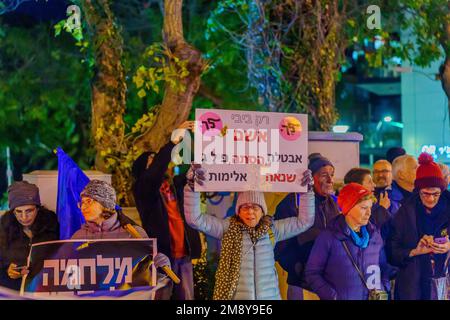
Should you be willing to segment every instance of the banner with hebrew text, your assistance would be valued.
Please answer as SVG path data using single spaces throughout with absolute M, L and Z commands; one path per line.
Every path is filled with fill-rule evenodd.
M 28 263 L 30 272 L 25 281 L 25 293 L 28 295 L 44 297 L 49 295 L 70 296 L 95 296 L 99 294 L 113 297 L 120 296 L 123 292 L 130 293 L 137 291 L 150 293 L 156 284 L 156 272 L 153 262 L 153 258 L 156 253 L 156 239 L 127 239 L 125 240 L 68 240 L 56 241 L 34 244 L 31 249 Z

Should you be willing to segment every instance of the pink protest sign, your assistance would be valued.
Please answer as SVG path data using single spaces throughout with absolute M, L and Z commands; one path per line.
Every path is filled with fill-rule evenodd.
M 295 114 L 245 111 L 201 109 L 196 109 L 195 152 L 195 162 L 201 164 L 206 171 L 206 182 L 204 186 L 195 185 L 195 191 L 236 191 L 255 190 L 267 192 L 305 192 L 307 188 L 300 185 L 301 178 L 307 167 L 308 149 L 308 120 L 306 114 Z

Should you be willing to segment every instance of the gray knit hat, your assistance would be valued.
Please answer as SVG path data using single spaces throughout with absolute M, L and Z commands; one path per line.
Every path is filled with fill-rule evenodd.
M 21 181 L 15 182 L 8 188 L 8 197 L 9 207 L 11 211 L 18 207 L 26 205 L 33 205 L 40 206 L 41 204 L 40 199 L 39 190 L 37 186 L 26 181 Z
M 87 197 L 97 201 L 104 207 L 111 210 L 115 209 L 116 203 L 116 193 L 113 187 L 108 183 L 104 181 L 98 180 L 91 180 L 86 186 L 79 196 L 83 197 Z
M 251 203 L 259 205 L 262 209 L 263 213 L 263 215 L 267 214 L 267 207 L 263 192 L 251 191 L 247 191 L 245 192 L 241 192 L 238 194 L 238 198 L 236 204 L 236 214 L 238 213 L 241 206 L 245 204 Z

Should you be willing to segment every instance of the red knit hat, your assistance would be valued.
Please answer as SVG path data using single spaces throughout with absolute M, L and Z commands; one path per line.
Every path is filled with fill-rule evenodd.
M 342 211 L 342 214 L 345 215 L 357 204 L 359 200 L 366 196 L 371 194 L 371 191 L 365 188 L 361 185 L 357 183 L 349 183 L 342 188 L 339 194 L 337 202 Z
M 447 187 L 443 174 L 438 164 L 435 163 L 432 156 L 425 152 L 420 155 L 418 159 L 419 165 L 416 172 L 415 189 L 432 188 L 440 188 L 443 192 Z

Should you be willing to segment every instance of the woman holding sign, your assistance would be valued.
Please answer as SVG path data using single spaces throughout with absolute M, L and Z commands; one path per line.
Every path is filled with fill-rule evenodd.
M 302 180 L 302 185 L 309 185 L 308 192 L 302 195 L 302 200 L 299 207 L 298 216 L 274 221 L 267 214 L 267 206 L 262 192 L 247 191 L 239 193 L 236 206 L 236 216 L 223 220 L 207 214 L 200 214 L 200 193 L 193 191 L 194 179 L 198 184 L 203 185 L 205 170 L 198 165 L 193 165 L 188 173 L 188 183 L 184 191 L 184 204 L 186 220 L 192 227 L 213 237 L 222 240 L 221 252 L 216 277 L 213 300 L 280 300 L 281 298 L 279 290 L 273 250 L 275 243 L 295 236 L 311 227 L 314 221 L 314 194 L 312 190 L 313 181 L 309 169 L 305 173 Z
M 80 208 L 86 221 L 76 233 L 72 237 L 72 239 L 117 239 L 140 238 L 148 238 L 146 232 L 132 220 L 116 209 L 116 193 L 113 187 L 106 182 L 98 180 L 91 180 L 81 193 L 81 199 Z M 166 272 L 170 272 L 170 261 L 168 257 L 162 253 L 158 253 L 154 258 L 154 263 L 156 268 L 162 268 Z M 157 300 L 168 299 L 171 287 L 166 284 L 163 288 L 157 291 L 156 296 Z M 158 282 L 166 282 L 163 275 L 158 274 Z

